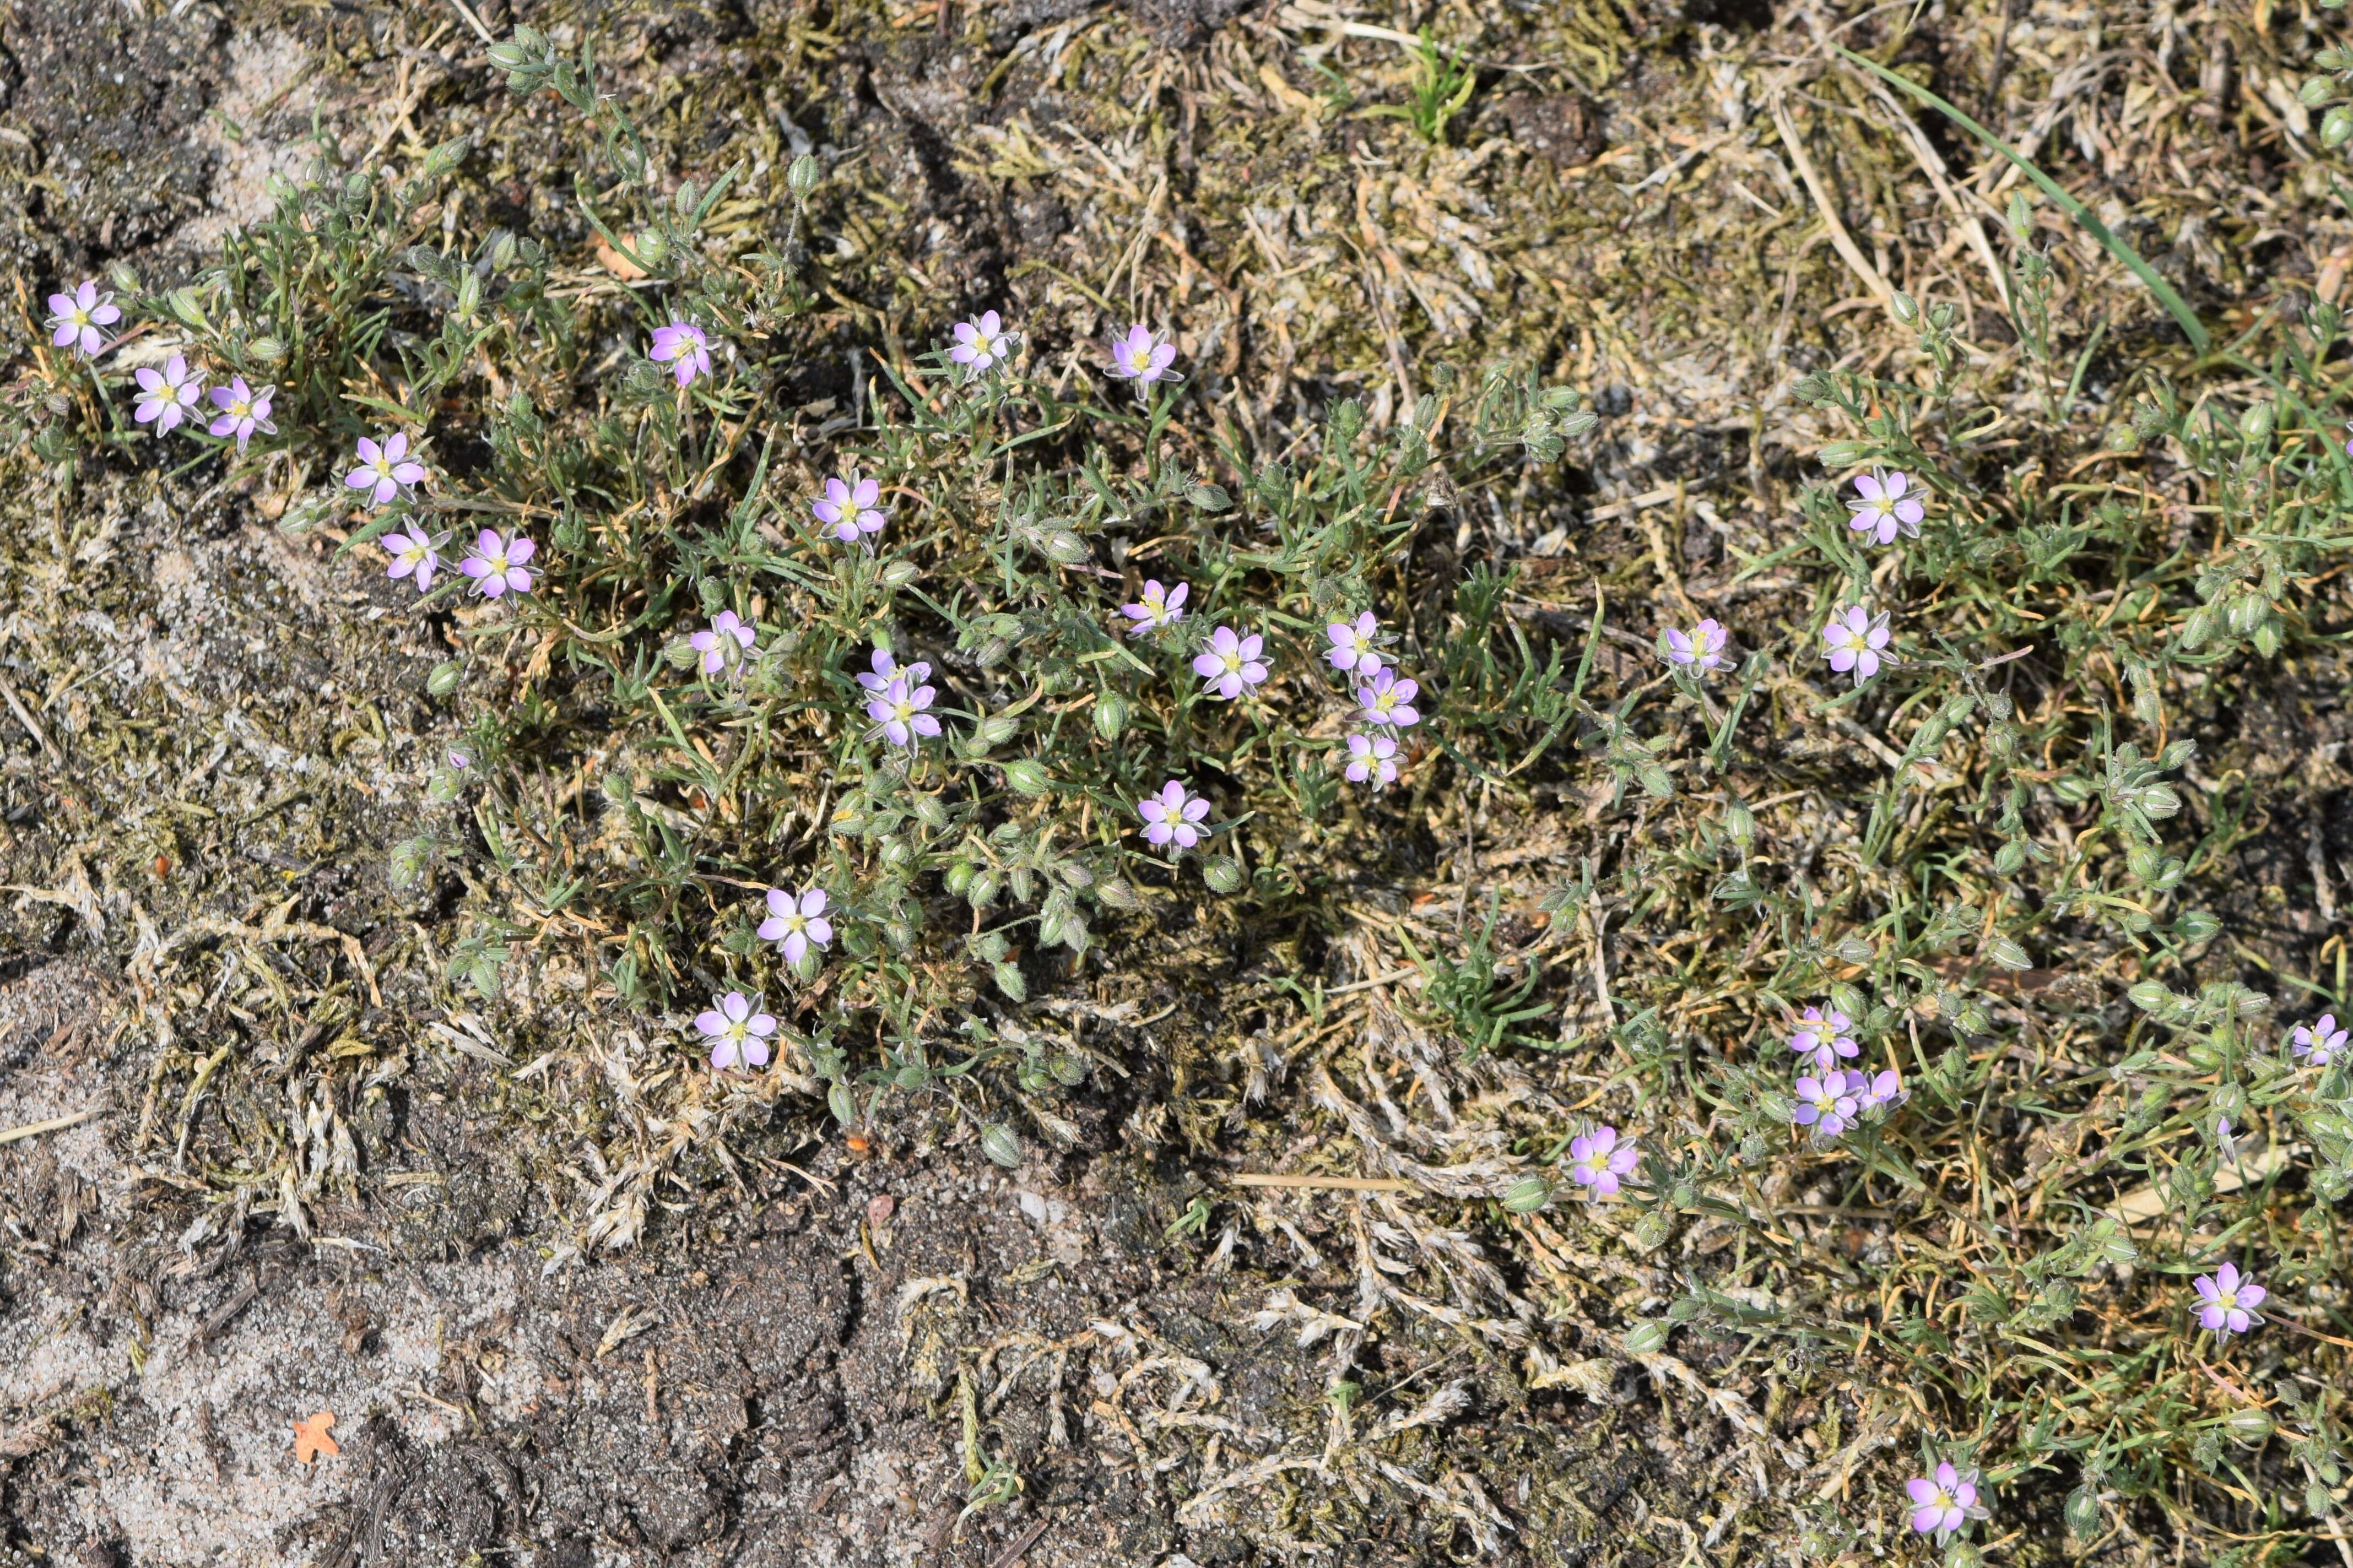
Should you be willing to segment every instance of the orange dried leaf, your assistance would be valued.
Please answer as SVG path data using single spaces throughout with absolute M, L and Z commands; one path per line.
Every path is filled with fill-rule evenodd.
M 312 1463 L 322 1453 L 332 1458 L 340 1455 L 340 1447 L 329 1433 L 337 1421 L 332 1412 L 322 1411 L 306 1419 L 293 1425 L 295 1458 L 301 1463 Z
M 598 265 L 610 274 L 626 281 L 639 279 L 648 276 L 646 270 L 639 267 L 600 235 L 595 239 L 594 253 Z

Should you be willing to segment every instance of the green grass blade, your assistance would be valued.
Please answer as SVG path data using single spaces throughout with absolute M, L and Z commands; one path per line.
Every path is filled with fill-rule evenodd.
M 1940 112 L 2013 163 L 2141 280 L 2178 322 L 2195 348 L 2203 353 L 2210 347 L 2211 337 L 2192 309 L 2148 263 L 2048 174 L 1958 108 L 1920 85 L 1842 46 L 1832 46 L 1841 56 L 1870 71 Z

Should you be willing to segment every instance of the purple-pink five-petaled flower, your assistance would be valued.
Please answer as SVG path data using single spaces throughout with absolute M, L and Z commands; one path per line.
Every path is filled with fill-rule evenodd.
M 811 503 L 811 510 L 823 527 L 823 536 L 847 543 L 856 543 L 884 528 L 885 516 L 878 507 L 880 490 L 878 482 L 871 478 L 862 478 L 854 468 L 844 476 L 827 479 L 822 496 Z
M 681 320 L 655 329 L 649 357 L 658 363 L 670 363 L 677 386 L 686 388 L 698 377 L 711 374 L 712 363 L 708 341 L 701 328 L 691 321 Z
M 143 395 L 133 409 L 135 423 L 155 425 L 159 434 L 174 429 L 196 411 L 205 390 L 201 377 L 191 373 L 183 355 L 173 354 L 161 373 L 142 365 L 133 373 Z
M 268 384 L 254 390 L 241 375 L 233 377 L 230 386 L 212 388 L 209 397 L 221 411 L 209 426 L 209 433 L 216 437 L 235 437 L 240 453 L 244 451 L 251 435 L 257 430 L 275 435 L 276 427 L 269 418 L 275 387 Z
M 714 998 L 712 1006 L 699 1014 L 695 1020 L 697 1029 L 712 1043 L 711 1060 L 713 1070 L 765 1067 L 770 1059 L 769 1039 L 777 1027 L 776 1017 L 759 1009 L 757 1000 L 748 999 L 740 992 L 733 991 Z
M 950 359 L 974 374 L 984 374 L 1009 357 L 1016 341 L 1015 335 L 1004 331 L 998 312 L 987 310 L 975 319 L 956 323 L 953 333 L 955 341 L 949 350 Z
M 2264 1320 L 2253 1310 L 2267 1298 L 2268 1291 L 2250 1276 L 2243 1276 L 2234 1264 L 2225 1261 L 2212 1276 L 2198 1276 L 2192 1283 L 2200 1300 L 2198 1317 L 2201 1326 L 2220 1335 L 2244 1333 Z
M 1135 324 L 1122 337 L 1114 338 L 1111 343 L 1112 376 L 1134 381 L 1141 387 L 1167 377 L 1176 352 L 1173 342 L 1163 342 L 1145 325 Z
M 1353 623 L 1335 622 L 1327 626 L 1327 636 L 1331 645 L 1325 656 L 1334 668 L 1342 671 L 1354 671 L 1368 679 L 1383 667 L 1383 658 L 1374 646 L 1378 631 L 1378 620 L 1369 612 L 1364 612 Z
M 2346 1049 L 2349 1031 L 2339 1026 L 2333 1014 L 2324 1014 L 2313 1025 L 2297 1026 L 2292 1033 L 2293 1054 L 2307 1065 L 2325 1068 L 2332 1065 Z
M 1398 749 L 1396 741 L 1388 734 L 1350 733 L 1346 738 L 1346 748 L 1349 758 L 1345 770 L 1345 778 L 1354 783 L 1373 782 L 1377 789 L 1396 781 L 1398 771 L 1395 760 Z
M 1419 714 L 1412 700 L 1418 694 L 1418 683 L 1409 679 L 1401 679 L 1384 668 L 1372 674 L 1370 684 L 1357 689 L 1362 721 L 1376 726 L 1404 728 L 1418 724 Z
M 1122 606 L 1122 614 L 1131 621 L 1130 635 L 1138 637 L 1173 626 L 1183 619 L 1185 603 L 1189 592 L 1188 585 L 1181 582 L 1166 589 L 1156 580 L 1145 580 L 1139 601 Z
M 1136 807 L 1145 825 L 1140 833 L 1155 847 L 1175 845 L 1177 849 L 1188 849 L 1197 847 L 1202 834 L 1199 825 L 1208 816 L 1211 805 L 1205 796 L 1190 796 L 1183 784 L 1173 779 L 1166 781 L 1158 794 L 1145 795 Z
M 411 490 L 426 478 L 427 471 L 421 464 L 407 457 L 408 440 L 405 433 L 394 433 L 382 443 L 363 436 L 355 444 L 358 465 L 346 477 L 347 489 L 368 491 L 372 504 L 381 509 L 404 489 Z
M 1858 1096 L 1858 1108 L 1867 1112 L 1901 1104 L 1908 1096 L 1908 1091 L 1903 1088 L 1899 1073 L 1888 1068 L 1873 1075 L 1863 1072 L 1849 1073 L 1850 1080 L 1862 1080 Z
M 1887 613 L 1873 617 L 1862 605 L 1847 605 L 1836 611 L 1823 631 L 1825 657 L 1834 671 L 1852 672 L 1857 687 L 1876 674 L 1889 656 L 1884 653 L 1890 639 Z
M 1204 651 L 1192 660 L 1193 670 L 1208 683 L 1208 690 L 1223 700 L 1232 700 L 1269 679 L 1269 666 L 1261 659 L 1262 639 L 1259 635 L 1240 636 L 1229 626 L 1216 627 Z
M 834 926 L 825 916 L 828 900 L 824 889 L 811 888 L 797 896 L 780 889 L 770 889 L 765 896 L 768 916 L 756 930 L 760 939 L 779 942 L 786 961 L 797 963 L 811 947 L 824 948 L 831 940 Z
M 1800 1015 L 1797 1026 L 1788 1038 L 1789 1048 L 1799 1056 L 1802 1063 L 1809 1063 L 1825 1073 L 1835 1068 L 1840 1058 L 1852 1058 L 1859 1054 L 1859 1045 L 1851 1037 L 1852 1020 L 1838 1009 L 1810 1006 Z
M 377 542 L 389 556 L 387 575 L 391 578 L 411 577 L 420 594 L 428 591 L 440 562 L 438 547 L 420 526 L 406 532 L 395 531 L 385 535 Z
M 1669 628 L 1664 633 L 1669 663 L 1679 668 L 1686 668 L 1703 674 L 1710 673 L 1728 663 L 1728 634 L 1721 625 L 1711 617 L 1701 621 L 1688 633 L 1679 628 Z
M 533 574 L 526 565 L 537 550 L 533 541 L 519 532 L 511 536 L 485 528 L 459 564 L 459 570 L 474 581 L 478 592 L 493 599 L 511 592 L 518 594 L 528 593 L 533 585 Z
M 690 646 L 701 655 L 701 669 L 705 676 L 719 674 L 731 664 L 738 661 L 754 647 L 755 635 L 753 627 L 744 624 L 733 611 L 722 611 L 706 629 L 690 636 Z
M 1878 544 L 1889 544 L 1900 534 L 1916 537 L 1926 510 L 1919 498 L 1907 492 L 1911 482 L 1904 472 L 1873 468 L 1869 474 L 1856 477 L 1854 484 L 1859 496 L 1846 502 L 1852 512 L 1850 527 L 1852 531 L 1870 534 Z
M 1815 1141 L 1825 1142 L 1838 1138 L 1856 1119 L 1860 1111 L 1859 1097 L 1864 1087 L 1863 1075 L 1833 1070 L 1817 1077 L 1810 1074 L 1798 1078 L 1795 1087 L 1797 1100 L 1791 1118 L 1795 1125 L 1810 1128 Z
M 856 680 L 870 692 L 881 693 L 894 681 L 902 679 L 919 686 L 928 679 L 931 668 L 927 661 L 919 661 L 902 668 L 898 666 L 890 650 L 878 647 L 871 651 L 870 671 L 857 673 Z
M 78 346 L 83 354 L 93 356 L 100 353 L 104 342 L 100 328 L 111 325 L 121 319 L 121 310 L 112 303 L 113 294 L 100 290 L 94 280 L 84 279 L 72 293 L 57 293 L 49 297 L 53 347 Z
M 1588 1135 L 1580 1135 L 1571 1139 L 1569 1175 L 1576 1184 L 1591 1189 L 1596 1196 L 1614 1196 L 1620 1192 L 1622 1178 L 1632 1173 L 1640 1160 L 1633 1138 L 1620 1142 L 1614 1126 L 1603 1124 Z
M 934 687 L 913 684 L 903 675 L 891 680 L 881 692 L 868 701 L 866 710 L 880 733 L 894 745 L 913 748 L 921 738 L 938 736 L 941 732 L 940 721 L 927 711 L 936 695 Z
M 1910 1526 L 1916 1533 L 1946 1536 L 1959 1531 L 1969 1519 L 1987 1517 L 1987 1510 L 1980 1506 L 1975 1472 L 1960 1473 L 1950 1462 L 1938 1463 L 1932 1476 L 1910 1479 L 1906 1487 L 1911 1507 Z

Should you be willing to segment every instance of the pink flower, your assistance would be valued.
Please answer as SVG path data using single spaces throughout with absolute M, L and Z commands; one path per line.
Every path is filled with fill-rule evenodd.
M 511 537 L 484 528 L 459 569 L 474 581 L 478 593 L 495 599 L 507 593 L 527 594 L 533 586 L 533 574 L 525 567 L 535 552 L 535 542 L 518 533 Z
M 705 676 L 715 675 L 754 649 L 755 636 L 754 628 L 742 623 L 733 611 L 722 611 L 712 621 L 708 629 L 692 634 L 689 638 L 690 646 L 701 654 L 701 668 Z
M 1383 658 L 1374 646 L 1379 629 L 1377 618 L 1369 611 L 1360 614 L 1354 625 L 1337 622 L 1327 625 L 1327 634 L 1331 646 L 1324 656 L 1335 668 L 1344 671 L 1354 671 L 1368 679 L 1383 667 Z
M 209 433 L 216 437 L 235 437 L 240 453 L 246 450 L 250 436 L 257 430 L 274 435 L 277 427 L 269 421 L 275 387 L 267 384 L 258 390 L 249 387 L 242 375 L 233 377 L 229 387 L 216 387 L 209 392 L 212 401 L 223 412 L 209 425 Z
M 913 686 L 903 675 L 891 681 L 881 693 L 867 703 L 866 711 L 880 733 L 895 745 L 913 748 L 923 739 L 941 734 L 940 721 L 926 710 L 935 698 L 935 689 L 929 685 Z
M 133 374 L 143 395 L 133 410 L 136 424 L 154 424 L 159 434 L 174 430 L 196 411 L 205 390 L 201 378 L 190 373 L 184 356 L 174 354 L 161 374 L 147 366 L 138 367 Z
M 1858 1110 L 1866 1113 L 1894 1108 L 1908 1099 L 1908 1090 L 1902 1086 L 1900 1076 L 1894 1068 L 1888 1068 L 1873 1075 L 1861 1072 L 1849 1073 L 1850 1079 L 1865 1079 L 1858 1097 Z
M 1418 683 L 1409 679 L 1399 679 L 1390 669 L 1381 668 L 1373 673 L 1369 686 L 1359 688 L 1356 694 L 1361 708 L 1360 720 L 1369 725 L 1401 729 L 1418 724 L 1419 714 L 1412 700 L 1418 694 Z
M 931 668 L 926 661 L 919 661 L 902 668 L 897 666 L 891 652 L 879 647 L 871 651 L 871 671 L 856 674 L 856 680 L 870 692 L 881 693 L 895 679 L 902 678 L 919 686 L 928 679 Z
M 1166 782 L 1158 795 L 1148 795 L 1140 801 L 1137 809 L 1146 826 L 1140 831 L 1148 843 L 1156 847 L 1173 844 L 1180 850 L 1197 847 L 1202 833 L 1198 825 L 1208 816 L 1211 805 L 1205 797 L 1189 796 L 1184 785 L 1174 779 Z
M 699 1014 L 695 1020 L 697 1029 L 712 1043 L 711 1060 L 713 1070 L 766 1067 L 770 1059 L 769 1038 L 778 1026 L 776 1018 L 758 1008 L 758 1003 L 735 990 L 714 998 L 712 1007 Z
M 1857 477 L 1854 483 L 1859 497 L 1847 502 L 1852 513 L 1850 527 L 1855 532 L 1871 534 L 1878 544 L 1891 543 L 1900 533 L 1916 538 L 1926 510 L 1921 500 L 1908 494 L 1909 478 L 1901 471 L 1891 472 L 1875 468 L 1869 474 Z
M 1799 1078 L 1795 1086 L 1797 1100 L 1791 1119 L 1796 1125 L 1810 1128 L 1814 1141 L 1821 1143 L 1836 1139 L 1855 1121 L 1860 1110 L 1858 1098 L 1864 1086 L 1862 1074 L 1832 1071 L 1818 1077 L 1809 1075 Z
M 1018 339 L 1003 330 L 1000 317 L 996 310 L 987 310 L 973 320 L 957 322 L 953 331 L 955 341 L 948 352 L 951 359 L 975 375 L 987 372 L 1008 358 Z
M 2349 1031 L 2339 1026 L 2333 1014 L 2324 1014 L 2313 1025 L 2297 1026 L 2292 1033 L 2293 1056 L 2303 1058 L 2306 1065 L 2324 1068 L 2331 1066 L 2347 1047 Z
M 1859 1047 L 1849 1033 L 1852 1023 L 1842 1012 L 1810 1005 L 1800 1016 L 1798 1027 L 1788 1039 L 1789 1048 L 1821 1071 L 1834 1069 L 1840 1058 L 1852 1058 L 1859 1055 Z
M 1590 1188 L 1597 1196 L 1615 1196 L 1620 1190 L 1621 1179 L 1633 1172 L 1640 1160 L 1634 1139 L 1620 1142 L 1615 1127 L 1607 1124 L 1599 1127 L 1589 1135 L 1580 1135 L 1571 1139 L 1569 1175 L 1576 1184 Z
M 1146 580 L 1138 602 L 1124 605 L 1121 613 L 1131 621 L 1130 635 L 1138 637 L 1173 626 L 1182 620 L 1185 613 L 1183 607 L 1189 592 L 1188 585 L 1181 582 L 1166 591 L 1157 580 Z
M 1704 619 L 1688 633 L 1671 627 L 1663 633 L 1667 647 L 1667 658 L 1672 666 L 1691 668 L 1701 674 L 1710 673 L 1728 663 L 1728 634 L 1715 619 Z
M 1161 341 L 1143 324 L 1134 324 L 1124 337 L 1114 338 L 1111 343 L 1112 376 L 1134 381 L 1140 387 L 1166 378 L 1176 353 L 1173 343 Z
M 1858 687 L 1877 673 L 1883 662 L 1893 658 L 1884 652 L 1889 641 L 1888 616 L 1884 612 L 1873 619 L 1862 605 L 1849 605 L 1835 612 L 1821 634 L 1825 644 L 1825 657 L 1835 672 L 1852 672 L 1854 683 Z
M 827 479 L 822 496 L 810 503 L 812 511 L 821 525 L 824 536 L 846 543 L 858 543 L 883 528 L 886 517 L 877 507 L 880 492 L 876 479 L 862 477 L 853 468 L 843 477 Z
M 1256 634 L 1240 637 L 1230 626 L 1221 626 L 1215 629 L 1204 651 L 1192 660 L 1192 668 L 1208 682 L 1208 690 L 1223 700 L 1233 700 L 1269 678 L 1269 666 L 1261 660 L 1262 638 Z
M 2220 1335 L 2243 1333 L 2264 1321 L 2253 1310 L 2267 1298 L 2268 1291 L 2250 1276 L 2243 1276 L 2234 1264 L 2225 1261 L 2212 1276 L 2198 1276 L 2192 1285 L 2202 1301 L 2198 1310 L 2200 1325 Z
M 72 294 L 56 293 L 47 301 L 52 313 L 47 324 L 53 331 L 52 344 L 59 348 L 78 345 L 85 356 L 96 356 L 105 342 L 100 328 L 111 325 L 121 319 L 121 311 L 112 302 L 113 294 L 100 291 L 94 280 L 84 279 Z
M 372 503 L 379 508 L 387 504 L 404 489 L 412 489 L 427 476 L 424 466 L 406 457 L 408 442 L 405 433 L 394 433 L 381 445 L 370 437 L 360 437 L 355 447 L 359 465 L 345 477 L 347 488 L 369 491 Z
M 828 900 L 823 889 L 807 889 L 797 897 L 779 889 L 770 889 L 765 895 L 765 906 L 769 913 L 757 929 L 760 939 L 779 942 L 786 961 L 797 963 L 811 947 L 826 947 L 833 934 L 833 925 L 825 916 Z
M 1398 749 L 1396 741 L 1388 734 L 1352 733 L 1346 737 L 1346 750 L 1349 759 L 1345 768 L 1345 776 L 1350 782 L 1362 783 L 1372 781 L 1377 789 L 1393 783 L 1398 774 L 1395 761 Z
M 391 578 L 411 577 L 420 594 L 429 590 L 432 579 L 440 564 L 438 549 L 421 527 L 406 532 L 395 531 L 385 534 L 377 542 L 390 558 L 387 575 Z
M 1905 1484 L 1911 1506 L 1911 1528 L 1917 1533 L 1947 1536 L 1960 1531 L 1968 1520 L 1987 1518 L 1988 1510 L 1980 1507 L 1975 1472 L 1961 1473 L 1951 1463 L 1938 1463 L 1932 1477 L 1914 1478 Z
M 670 363 L 676 384 L 682 389 L 691 385 L 698 376 L 708 376 L 712 370 L 707 338 L 700 327 L 681 319 L 655 330 L 649 357 L 657 363 Z

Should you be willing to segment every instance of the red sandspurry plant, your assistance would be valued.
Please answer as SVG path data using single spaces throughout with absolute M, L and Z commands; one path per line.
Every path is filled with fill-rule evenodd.
M 1176 363 L 1179 305 L 1154 328 L 978 308 L 912 355 L 863 342 L 853 405 L 821 425 L 780 416 L 818 261 L 791 248 L 712 266 L 695 229 L 717 190 L 658 184 L 611 136 L 602 185 L 653 268 L 624 309 L 551 297 L 547 251 L 512 234 L 438 255 L 410 242 L 432 181 L 343 169 L 305 187 L 251 242 L 374 273 L 356 296 L 283 292 L 319 268 L 237 267 L 153 296 L 117 281 L 124 325 L 173 331 L 162 368 L 114 363 L 95 282 L 52 300 L 52 374 L 138 394 L 80 438 L 129 463 L 190 447 L 225 480 L 294 469 L 325 477 L 286 516 L 381 552 L 404 604 L 455 621 L 460 652 L 427 681 L 466 741 L 427 773 L 418 809 L 458 806 L 395 851 L 396 879 L 461 900 L 472 927 L 448 973 L 491 996 L 512 954 L 575 941 L 624 1005 L 671 1013 L 672 1047 L 720 1101 L 820 1081 L 828 1113 L 860 1130 L 925 1105 L 1006 1164 L 1069 1085 L 1003 1047 L 1033 992 L 1097 987 L 1135 959 L 1134 937 L 1312 905 L 1319 877 L 1443 878 L 1451 821 L 1467 828 L 1461 912 L 1395 1005 L 1461 1057 L 1587 1071 L 1626 1135 L 1534 1111 L 1459 1205 L 1461 1224 L 1506 1246 L 1564 1184 L 1620 1200 L 1629 1249 L 1656 1253 L 1683 1226 L 1722 1225 L 1744 1245 L 1674 1252 L 1672 1331 L 1750 1334 L 1813 1364 L 1847 1356 L 1920 1394 L 1902 1417 L 1969 1458 L 1870 1480 L 1875 1509 L 1938 1541 L 2046 1473 L 2080 1474 L 2092 1518 L 2234 1487 L 2215 1433 L 2279 1429 L 2263 1478 L 2340 1463 L 2326 1380 L 2217 1383 L 2178 1357 L 2188 1303 L 2219 1358 L 2269 1318 L 2337 1312 L 2327 1268 L 2349 1179 L 2340 978 L 2305 965 L 2316 1018 L 2282 1041 L 2200 899 L 2229 881 L 2232 774 L 2196 757 L 2196 693 L 2227 670 L 2324 647 L 2337 493 L 2335 394 L 2307 370 L 2342 349 L 2333 312 L 2288 331 L 2265 401 L 2201 425 L 2154 389 L 2064 463 L 1979 450 L 1951 405 L 1950 311 L 1926 310 L 1917 378 L 1830 370 L 1797 378 L 1796 402 L 1838 428 L 1751 575 L 1689 589 L 1672 627 L 1635 612 L 1660 657 L 1628 675 L 1621 589 L 1575 597 L 1467 544 L 1459 581 L 1425 582 L 1416 539 L 1475 537 L 1481 505 L 1545 501 L 1543 468 L 1593 427 L 1573 392 L 1519 374 L 1441 378 L 1376 424 L 1345 399 L 1262 452 L 1222 433 L 1223 373 Z M 1503 892 L 1467 801 L 1525 793 L 1533 819 L 1596 823 L 1584 876 L 1545 896 L 1546 936 L 1514 943 L 1472 900 Z M 427 477 L 385 426 L 443 453 L 456 404 L 489 460 Z M 617 114 L 550 55 L 515 46 L 510 73 Z M 1828 1267 L 1802 1229 L 1819 1213 L 1875 1228 Z M 354 330 L 350 298 L 402 301 L 397 347 Z M 2255 1220 L 2264 1283 L 2209 1261 Z M 2010 292 L 2029 327 L 2051 263 L 2022 249 Z M 2034 1128 L 2033 1160 L 1980 1159 L 2007 1124 Z M 542 756 L 563 755 L 565 811 L 536 802 Z M 533 403 L 566 385 L 593 392 L 595 416 Z

